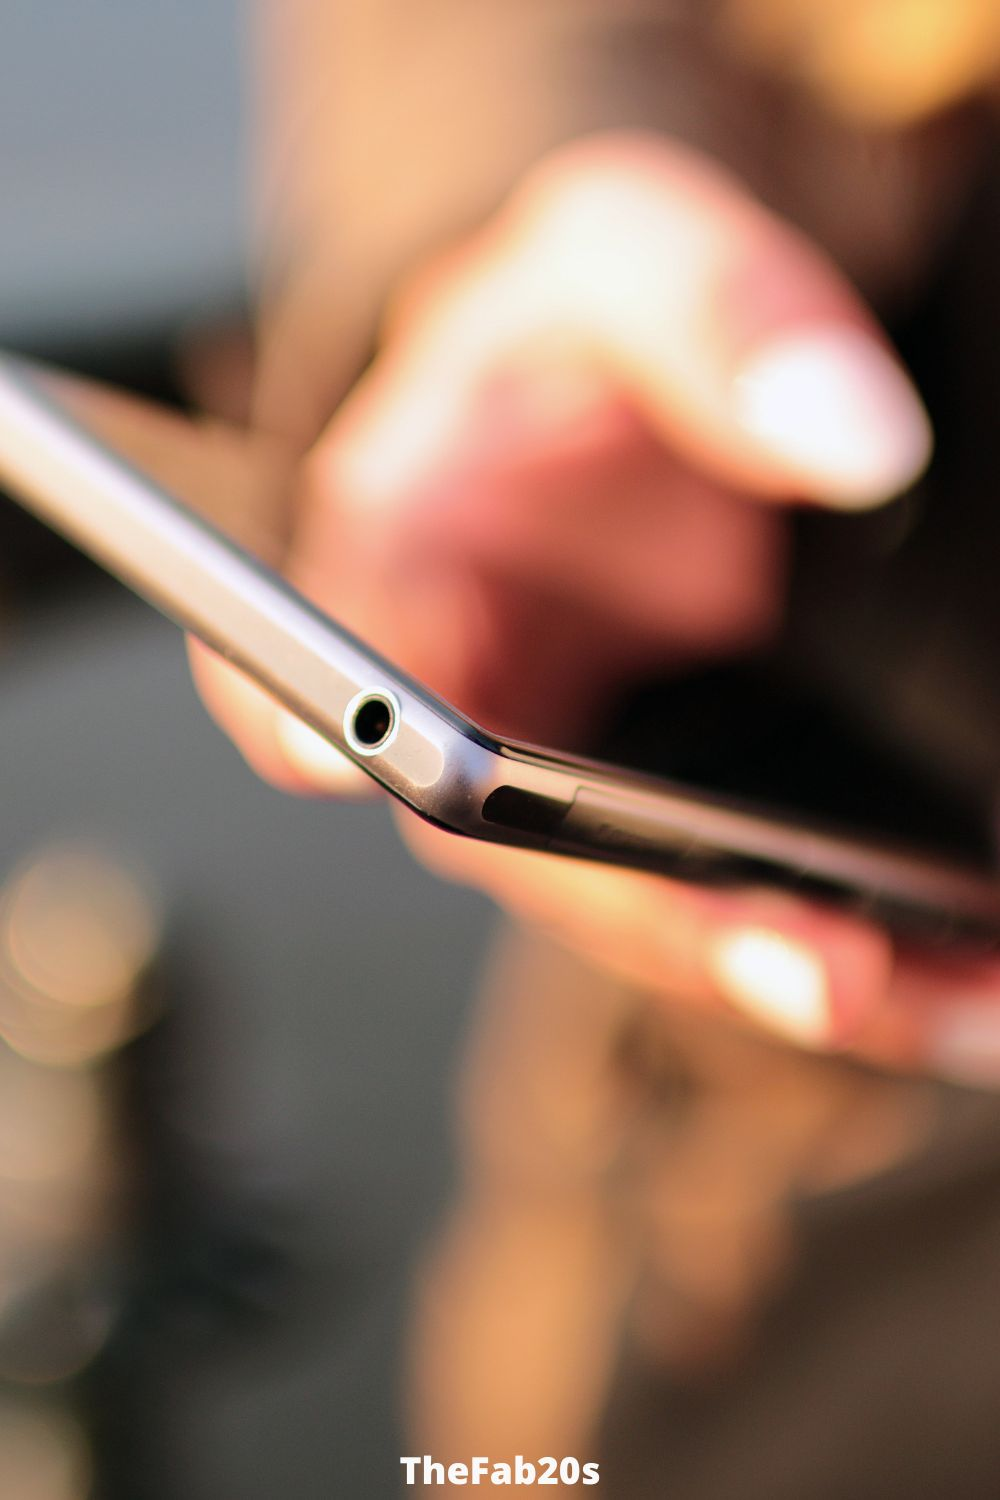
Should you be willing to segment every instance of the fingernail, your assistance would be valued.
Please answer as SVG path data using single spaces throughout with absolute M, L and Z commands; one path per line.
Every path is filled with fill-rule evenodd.
M 1000 1085 L 1000 1006 L 975 1003 L 946 1004 L 925 1031 L 926 1061 L 941 1076 L 961 1084 L 995 1088 Z
M 719 934 L 709 946 L 708 959 L 711 975 L 723 997 L 745 1014 L 797 1042 L 814 1046 L 830 1038 L 831 1012 L 827 977 L 824 965 L 809 948 L 767 928 L 743 927 Z
M 317 789 L 340 795 L 357 795 L 368 788 L 368 778 L 345 756 L 318 733 L 294 715 L 281 711 L 277 717 L 276 734 L 282 750 L 294 770 Z
M 764 450 L 801 477 L 803 488 L 813 497 L 841 509 L 863 509 L 884 502 L 913 483 L 929 461 L 932 444 L 930 424 L 919 397 L 897 362 L 871 337 L 859 329 L 828 327 L 789 333 L 758 350 L 741 369 L 734 384 L 737 421 Z

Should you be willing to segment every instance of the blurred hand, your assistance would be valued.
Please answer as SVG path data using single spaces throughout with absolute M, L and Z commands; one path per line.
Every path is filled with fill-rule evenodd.
M 929 456 L 930 432 L 921 404 L 869 313 L 827 259 L 708 160 L 663 140 L 626 136 L 594 139 L 553 155 L 528 176 L 493 223 L 413 279 L 389 311 L 380 354 L 307 459 L 287 570 L 300 589 L 484 726 L 521 738 L 572 745 L 631 678 L 758 644 L 781 618 L 784 569 L 783 507 L 803 499 L 846 510 L 879 504 L 915 480 Z M 420 855 L 450 875 L 481 885 L 514 910 L 669 999 L 735 1007 L 807 1044 L 853 1048 L 879 1060 L 962 1069 L 966 1044 L 1000 992 L 1000 968 L 894 955 L 887 936 L 861 921 L 773 894 L 719 895 L 653 877 L 455 840 L 402 818 Z M 197 679 L 212 710 L 263 776 L 291 790 L 347 790 L 359 774 L 246 680 L 199 647 L 194 654 Z

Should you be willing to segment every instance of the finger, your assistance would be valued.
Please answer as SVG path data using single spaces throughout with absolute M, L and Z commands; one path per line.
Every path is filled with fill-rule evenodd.
M 766 629 L 761 607 L 776 608 L 781 592 L 784 530 L 774 511 L 745 505 L 743 498 L 665 450 L 643 423 L 595 405 L 594 420 L 577 429 L 518 424 L 501 401 L 481 401 L 480 428 L 470 431 L 434 477 L 433 493 L 418 494 L 419 517 L 396 515 L 394 532 L 399 553 L 458 557 L 466 569 L 480 567 L 556 597 L 582 601 L 679 644 L 688 638 L 698 646 L 744 644 L 755 628 Z M 531 397 L 521 386 L 521 405 Z
M 780 894 L 760 891 L 722 892 L 609 866 L 502 847 L 484 848 L 429 827 L 404 814 L 402 829 L 420 857 L 446 877 L 479 884 L 510 910 L 628 980 L 665 998 L 730 1010 L 800 1045 L 837 1049 L 851 1047 L 885 1004 L 893 963 L 891 943 L 881 931 L 858 918 Z
M 341 425 L 337 461 L 344 492 L 366 505 L 391 504 L 456 441 L 467 421 L 470 398 L 497 368 L 518 367 L 538 374 L 536 397 L 561 418 L 594 402 L 594 386 L 610 376 L 623 387 L 672 446 L 719 478 L 770 495 L 813 498 L 832 506 L 858 508 L 881 502 L 909 485 L 927 464 L 930 428 L 918 396 L 861 300 L 827 258 L 708 159 L 661 141 L 624 137 L 598 140 L 558 153 L 537 169 L 488 233 L 402 301 L 391 328 L 395 345 L 358 389 Z
M 217 723 L 235 741 L 245 759 L 260 776 L 282 790 L 299 794 L 323 794 L 355 798 L 374 793 L 375 784 L 324 738 L 278 704 L 270 694 L 201 643 L 189 639 L 188 648 L 192 673 L 202 698 Z
M 907 950 L 899 955 L 893 980 L 884 1006 L 860 1039 L 866 1055 L 894 1066 L 928 1072 L 962 1085 L 993 1089 L 1000 1088 L 1000 960 L 995 956 L 964 957 Z
M 803 1047 L 843 1051 L 890 1069 L 926 1073 L 970 1087 L 1000 1089 L 1000 957 L 929 951 L 906 945 L 895 953 L 887 935 L 858 918 L 772 892 L 718 892 L 606 866 L 500 847 L 485 848 L 433 829 L 404 814 L 403 830 L 421 858 L 444 876 L 477 884 L 512 911 L 616 974 L 671 1003 L 692 1003 L 731 1011 Z
M 288 569 L 299 587 L 394 661 L 480 722 L 521 738 L 566 740 L 582 730 L 608 685 L 731 650 L 759 645 L 778 623 L 784 568 L 784 530 L 774 509 L 752 505 L 675 460 L 635 422 L 573 442 L 549 434 L 546 443 L 518 442 L 506 424 L 503 451 L 452 453 L 413 504 L 393 513 L 386 527 L 343 513 L 314 470 L 300 506 L 300 524 Z

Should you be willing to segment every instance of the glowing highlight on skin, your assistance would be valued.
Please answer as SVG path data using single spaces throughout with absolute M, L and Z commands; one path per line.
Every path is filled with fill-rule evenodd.
M 317 788 L 341 795 L 363 795 L 368 788 L 368 780 L 351 761 L 313 729 L 292 714 L 281 711 L 277 719 L 275 732 L 283 752 L 294 769 L 307 781 Z
M 929 423 L 913 387 L 895 361 L 868 334 L 849 328 L 820 328 L 795 331 L 769 342 L 744 365 L 735 384 L 736 416 L 742 427 L 766 450 L 801 473 L 803 485 L 839 508 L 860 509 L 882 502 L 909 486 L 926 466 L 932 445 Z
M 830 1022 L 828 983 L 824 967 L 809 949 L 767 928 L 741 927 L 717 937 L 709 949 L 709 969 L 719 990 L 728 1001 L 755 1020 L 807 1046 L 820 1043 L 828 1037 Z

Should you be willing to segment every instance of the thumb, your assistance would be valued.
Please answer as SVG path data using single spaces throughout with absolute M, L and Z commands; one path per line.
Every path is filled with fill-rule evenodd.
M 385 351 L 339 426 L 339 478 L 356 499 L 398 497 L 449 449 L 468 424 L 467 401 L 498 367 L 565 370 L 569 362 L 613 378 L 675 450 L 727 484 L 737 484 L 762 495 L 812 499 L 837 508 L 862 508 L 885 501 L 915 481 L 929 459 L 932 435 L 922 404 L 873 317 L 836 267 L 798 231 L 771 213 L 710 159 L 655 137 L 619 136 L 593 139 L 562 150 L 535 168 L 487 232 L 415 284 L 395 309 Z

